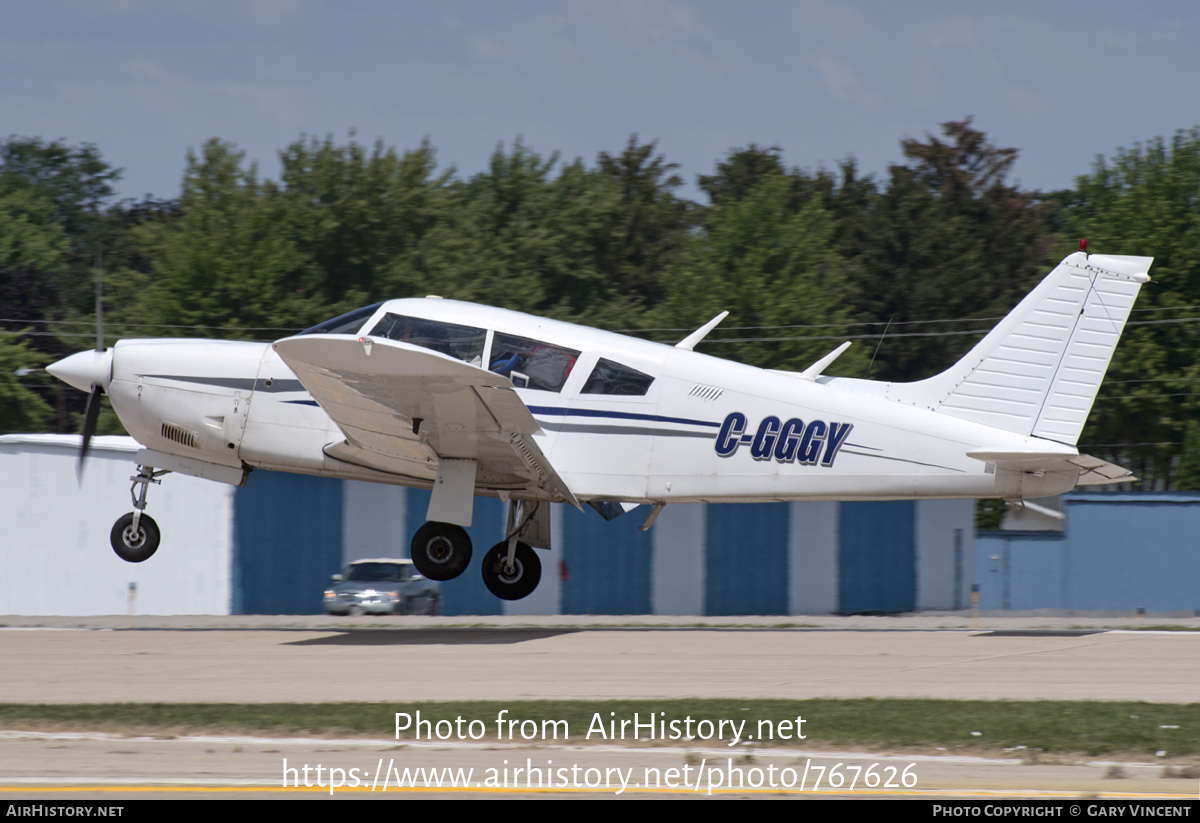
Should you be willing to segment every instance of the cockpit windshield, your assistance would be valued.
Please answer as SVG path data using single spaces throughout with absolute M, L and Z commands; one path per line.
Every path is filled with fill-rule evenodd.
M 430 349 L 476 366 L 481 365 L 486 336 L 484 329 L 422 318 L 400 315 L 388 312 L 369 333 L 373 336 L 388 338 Z
M 376 311 L 383 303 L 379 302 L 341 315 L 299 332 L 300 335 L 315 334 L 354 334 L 360 331 L 363 325 Z

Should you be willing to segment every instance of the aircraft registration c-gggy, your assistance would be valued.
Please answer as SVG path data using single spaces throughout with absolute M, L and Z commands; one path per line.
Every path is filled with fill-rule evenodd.
M 1132 480 L 1126 470 L 1078 452 L 1075 446 L 1152 258 L 1075 253 L 1065 259 L 956 365 L 923 381 L 899 383 L 821 376 L 847 342 L 801 373 L 765 370 L 694 352 L 693 348 L 726 314 L 720 315 L 674 347 L 506 310 L 436 298 L 392 300 L 363 308 L 271 344 L 173 339 L 122 340 L 111 349 L 76 353 L 48 367 L 57 378 L 90 393 L 80 465 L 95 427 L 100 394 L 107 394 L 127 431 L 141 444 L 131 491 L 134 511 L 118 519 L 111 532 L 112 547 L 125 561 L 143 562 L 158 549 L 159 528 L 145 512 L 147 488 L 171 471 L 242 486 L 253 468 L 432 488 L 426 523 L 413 536 L 410 554 L 419 572 L 435 581 L 455 578 L 467 568 L 473 551 L 468 534 L 475 494 L 498 497 L 507 503 L 507 529 L 482 558 L 483 579 L 497 597 L 516 600 L 534 591 L 541 574 L 536 548 L 550 549 L 550 503 L 589 504 L 610 520 L 639 504 L 653 505 L 645 529 L 668 503 L 1000 497 L 1012 500 L 1058 494 L 1080 485 Z

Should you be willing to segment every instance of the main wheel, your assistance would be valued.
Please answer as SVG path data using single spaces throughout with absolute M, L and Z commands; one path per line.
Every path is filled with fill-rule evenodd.
M 156 552 L 160 541 L 160 531 L 155 521 L 145 513 L 141 514 L 137 530 L 133 526 L 134 515 L 132 512 L 124 515 L 115 522 L 110 534 L 110 542 L 115 553 L 126 562 L 137 563 L 147 560 Z
M 512 567 L 506 567 L 508 548 L 508 541 L 502 541 L 491 548 L 483 558 L 482 571 L 484 583 L 493 595 L 506 600 L 520 600 L 534 591 L 540 581 L 541 569 L 540 561 L 535 551 L 525 542 L 517 542 Z
M 419 573 L 428 579 L 438 581 L 450 580 L 458 576 L 468 567 L 472 554 L 471 541 L 464 528 L 456 525 L 430 521 L 426 523 L 417 531 L 412 540 L 410 554 L 413 563 Z

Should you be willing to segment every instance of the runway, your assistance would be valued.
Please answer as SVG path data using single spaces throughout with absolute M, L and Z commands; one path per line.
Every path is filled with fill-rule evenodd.
M 1049 700 L 1078 699 L 1195 702 L 1200 699 L 1200 632 L 1173 632 L 1058 630 L 1066 633 L 1018 630 L 865 631 L 852 629 L 664 628 L 628 629 L 419 627 L 419 622 L 413 628 L 312 630 L 208 629 L 181 631 L 168 629 L 0 631 L 0 658 L 19 663 L 0 668 L 0 693 L 7 702 L 275 702 L 732 697 L 757 698 L 876 697 Z
M 381 628 L 299 619 L 269 628 L 254 619 L 205 618 L 188 628 L 95 628 L 110 618 L 73 627 L 0 628 L 0 695 L 5 702 L 385 702 L 400 712 L 444 700 L 638 699 L 652 712 L 655 699 L 690 697 L 762 698 L 888 697 L 968 699 L 1129 700 L 1181 703 L 1200 701 L 1200 633 L 1188 631 L 1108 631 L 1071 617 L 1030 626 L 1014 620 L 969 628 L 855 619 L 823 619 L 808 627 L 757 625 L 755 619 L 704 626 L 587 627 L 558 618 L 487 627 L 415 617 Z M 567 744 L 497 746 L 494 741 L 397 744 L 388 727 L 376 739 L 348 741 L 178 737 L 170 740 L 96 734 L 84 729 L 63 729 L 52 734 L 7 732 L 0 750 L 0 797 L 96 798 L 139 797 L 279 796 L 290 764 L 318 764 L 361 778 L 396 768 L 395 795 L 401 768 L 476 768 L 473 793 L 518 789 L 484 786 L 478 778 L 485 770 L 551 763 L 643 775 L 707 768 L 744 769 L 841 769 L 910 770 L 917 784 L 888 791 L 823 787 L 836 796 L 1074 796 L 1078 794 L 1197 798 L 1200 783 L 1186 770 L 1175 776 L 1160 763 L 1035 762 L 1017 752 L 1005 758 L 916 757 L 878 753 L 748 749 L 688 744 L 645 748 Z M 707 797 L 701 786 L 648 786 L 625 793 L 680 793 Z M 616 796 L 617 786 L 561 788 L 557 793 Z M 325 785 L 290 787 L 288 794 L 329 796 Z M 792 790 L 743 787 L 736 795 L 750 797 Z M 341 795 L 369 796 L 366 785 L 337 787 Z M 427 780 L 402 791 L 444 794 Z

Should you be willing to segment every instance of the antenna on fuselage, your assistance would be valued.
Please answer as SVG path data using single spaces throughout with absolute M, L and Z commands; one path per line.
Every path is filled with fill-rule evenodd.
M 675 347 L 684 350 L 690 351 L 694 350 L 695 345 L 702 341 L 712 329 L 716 327 L 729 313 L 728 311 L 723 311 L 707 323 L 696 330 L 679 342 Z
M 850 347 L 852 341 L 845 341 L 829 353 L 811 365 L 798 376 L 809 381 L 815 381 L 829 365 L 833 363 L 846 349 Z
M 876 356 L 880 348 L 892 321 L 895 317 L 891 317 L 885 326 L 884 332 L 882 333 L 868 365 L 864 379 L 868 378 Z

